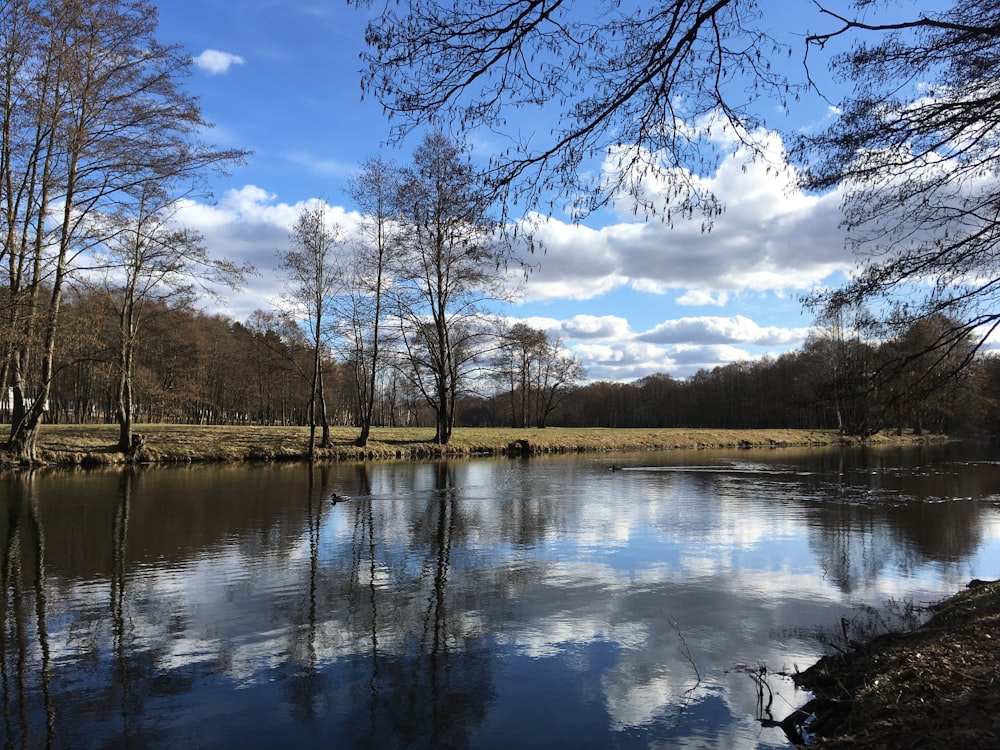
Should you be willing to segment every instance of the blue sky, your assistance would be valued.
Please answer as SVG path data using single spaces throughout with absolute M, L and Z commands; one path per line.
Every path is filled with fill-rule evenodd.
M 556 216 L 540 231 L 547 249 L 521 292 L 521 302 L 501 311 L 560 337 L 587 368 L 588 378 L 629 381 L 657 371 L 685 378 L 704 368 L 801 347 L 812 320 L 798 300 L 809 288 L 836 283 L 853 264 L 839 228 L 839 195 L 803 196 L 789 180 L 735 157 L 704 178 L 727 206 L 711 233 L 703 234 L 699 220 L 668 227 L 658 222 L 638 222 L 628 213 L 601 212 L 575 227 L 566 216 Z M 406 162 L 417 139 L 407 142 L 399 152 L 383 146 L 389 127 L 376 101 L 362 98 L 360 84 L 365 15 L 340 0 L 171 0 L 160 4 L 160 41 L 183 46 L 196 62 L 186 88 L 199 97 L 205 117 L 216 125 L 206 138 L 218 146 L 252 149 L 248 163 L 213 181 L 213 199 L 186 206 L 183 221 L 202 232 L 214 254 L 253 262 L 261 272 L 241 294 L 228 294 L 223 313 L 243 321 L 257 308 L 268 308 L 280 289 L 274 253 L 287 246 L 288 230 L 306 200 L 323 199 L 346 227 L 357 219 L 343 189 L 361 161 L 378 153 Z M 782 0 L 763 2 L 775 21 L 802 30 L 821 26 L 809 3 L 796 3 L 798 18 Z M 827 102 L 803 101 L 792 116 L 775 119 L 780 127 L 819 127 L 830 112 Z M 473 152 L 488 157 L 489 141 L 472 139 Z M 825 68 L 825 61 L 813 60 L 814 69 Z

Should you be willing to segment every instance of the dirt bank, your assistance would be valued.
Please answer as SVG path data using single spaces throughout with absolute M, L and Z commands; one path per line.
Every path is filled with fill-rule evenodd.
M 795 682 L 815 695 L 802 711 L 812 717 L 806 724 L 811 747 L 826 750 L 836 748 L 1000 748 L 1000 581 L 984 582 L 972 582 L 969 588 L 934 606 L 932 616 L 924 625 L 910 632 L 878 636 L 864 645 L 853 644 L 847 653 L 825 657 L 807 670 L 794 676 Z

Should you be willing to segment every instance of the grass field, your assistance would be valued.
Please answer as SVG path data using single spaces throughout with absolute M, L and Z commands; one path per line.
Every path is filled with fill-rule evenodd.
M 842 442 L 834 430 L 632 429 L 588 428 L 456 428 L 449 446 L 433 445 L 432 428 L 373 428 L 369 445 L 360 449 L 353 444 L 358 431 L 350 426 L 331 429 L 332 447 L 317 450 L 317 460 L 376 460 L 446 456 L 502 455 L 515 440 L 527 441 L 531 453 L 610 452 L 787 445 L 827 445 Z M 139 460 L 152 463 L 169 462 L 273 460 L 305 460 L 308 456 L 308 427 L 164 425 L 137 425 L 145 446 Z M 63 464 L 106 464 L 123 462 L 123 456 L 114 449 L 118 434 L 116 425 L 44 425 L 39 435 L 38 452 L 41 462 Z M 872 441 L 897 441 L 901 438 L 877 436 Z

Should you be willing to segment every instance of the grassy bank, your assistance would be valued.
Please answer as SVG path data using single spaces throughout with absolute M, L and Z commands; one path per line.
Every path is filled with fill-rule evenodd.
M 356 428 L 339 427 L 331 430 L 332 447 L 316 451 L 321 460 L 373 460 L 506 454 L 514 442 L 522 440 L 528 453 L 615 452 L 684 449 L 777 446 L 814 446 L 836 444 L 842 441 L 835 430 L 749 430 L 689 429 L 457 428 L 448 447 L 432 444 L 433 430 L 420 428 L 374 428 L 369 445 L 364 448 L 355 447 Z M 151 463 L 242 461 L 255 460 L 305 460 L 308 455 L 308 428 L 298 427 L 164 425 L 139 425 L 136 430 L 145 440 L 140 461 Z M 123 462 L 123 456 L 112 447 L 118 438 L 116 425 L 44 425 L 39 437 L 38 454 L 43 463 L 70 465 L 113 464 Z M 898 437 L 876 436 L 872 442 L 899 441 Z

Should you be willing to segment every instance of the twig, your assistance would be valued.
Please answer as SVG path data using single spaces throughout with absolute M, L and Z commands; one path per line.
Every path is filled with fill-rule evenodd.
M 683 652 L 687 660 L 691 665 L 695 673 L 697 680 L 694 689 L 701 683 L 702 678 L 695 662 L 691 654 L 689 647 L 677 622 L 672 620 L 671 623 L 681 642 L 683 647 Z

